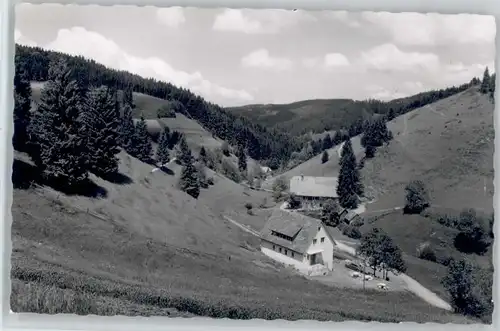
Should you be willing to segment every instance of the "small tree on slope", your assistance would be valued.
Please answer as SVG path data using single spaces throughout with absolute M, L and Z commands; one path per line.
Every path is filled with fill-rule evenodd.
M 50 64 L 49 71 L 49 79 L 41 93 L 41 101 L 38 109 L 35 113 L 29 130 L 32 140 L 33 151 L 32 156 L 33 160 L 42 172 L 45 178 L 60 186 L 72 188 L 85 181 L 88 177 L 88 150 L 83 124 L 81 120 L 82 106 L 81 96 L 76 81 L 71 79 L 71 73 L 63 59 Z
M 135 133 L 135 126 L 133 120 L 132 108 L 128 105 L 123 106 L 123 114 L 121 119 L 120 138 L 121 145 L 124 149 L 124 150 L 130 154 L 133 154 L 133 144 Z
M 486 67 L 486 68 L 483 75 L 483 79 L 481 83 L 480 92 L 484 94 L 490 92 L 491 77 L 490 76 L 488 67 Z
M 15 93 L 14 97 L 15 101 L 14 112 L 14 128 L 13 145 L 16 150 L 25 151 L 28 140 L 28 128 L 30 123 L 31 115 L 30 111 L 31 107 L 31 98 L 32 92 L 30 82 L 26 72 L 19 62 L 16 66 L 16 70 L 14 78 L 14 85 Z
M 200 185 L 198 176 L 197 171 L 195 167 L 192 162 L 188 162 L 190 163 L 185 164 L 182 169 L 181 174 L 179 181 L 179 188 L 194 198 L 198 198 L 200 191 Z
M 420 213 L 430 205 L 429 197 L 427 191 L 423 182 L 419 180 L 412 180 L 405 188 L 405 203 L 404 212 L 409 214 L 416 213 Z
M 120 134 L 120 116 L 115 100 L 114 94 L 106 87 L 102 87 L 91 90 L 88 94 L 84 115 L 88 145 L 91 157 L 89 157 L 89 170 L 99 176 L 106 176 L 117 172 L 119 161 L 116 156 L 120 150 L 119 142 Z
M 328 152 L 325 150 L 322 155 L 321 161 L 322 163 L 323 164 L 327 162 L 328 162 L 329 158 Z
M 135 133 L 133 137 L 133 156 L 137 157 L 140 160 L 147 163 L 151 161 L 153 153 L 151 142 L 149 136 L 147 129 L 147 125 L 144 117 L 140 117 L 142 118 L 136 123 L 135 129 Z
M 170 155 L 168 147 L 169 141 L 169 133 L 167 129 L 164 129 L 161 134 L 160 137 L 157 150 L 156 153 L 156 161 L 162 165 L 167 163 L 170 159 Z

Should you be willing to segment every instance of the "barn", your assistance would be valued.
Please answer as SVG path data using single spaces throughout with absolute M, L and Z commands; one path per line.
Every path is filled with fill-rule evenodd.
M 295 176 L 290 179 L 289 191 L 297 197 L 302 203 L 304 207 L 321 207 L 326 200 L 333 199 L 338 199 L 337 191 L 338 177 L 320 177 L 299 175 L 301 176 Z

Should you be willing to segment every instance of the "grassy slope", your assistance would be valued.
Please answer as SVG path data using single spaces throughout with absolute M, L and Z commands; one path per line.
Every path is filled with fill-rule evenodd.
M 305 279 L 277 266 L 257 252 L 255 239 L 227 224 L 209 206 L 219 205 L 220 191 L 229 185 L 221 179 L 215 186 L 213 196 L 210 191 L 204 192 L 198 201 L 175 189 L 175 177 L 161 172 L 149 173 L 152 168 L 122 153 L 120 171 L 133 182 L 124 184 L 112 184 L 96 178 L 92 179 L 107 192 L 107 196 L 100 199 L 63 195 L 47 189 L 14 189 L 12 237 L 13 241 L 12 270 L 14 295 L 11 299 L 13 311 L 43 308 L 48 312 L 78 312 L 82 313 L 187 316 L 186 312 L 221 317 L 304 318 L 342 320 L 357 319 L 391 321 L 412 320 L 416 321 L 469 322 L 466 318 L 450 314 L 430 306 L 409 294 L 369 293 L 328 287 Z M 237 195 L 236 189 L 229 187 L 231 195 L 230 207 L 243 204 L 250 199 L 259 200 L 260 196 Z M 26 181 L 31 169 L 26 162 L 16 161 L 15 171 L 25 176 L 15 176 Z
M 457 212 L 464 207 L 475 208 L 479 211 L 489 212 L 493 211 L 493 153 L 494 149 L 493 106 L 486 96 L 480 95 L 474 88 L 419 109 L 413 111 L 390 122 L 388 126 L 395 136 L 394 141 L 378 150 L 374 159 L 366 161 L 365 166 L 362 172 L 367 193 L 375 197 L 376 201 L 366 206 L 368 212 L 404 205 L 404 187 L 409 180 L 415 178 L 421 179 L 427 185 L 432 197 L 432 203 L 442 209 L 451 209 Z M 447 296 L 439 281 L 446 272 L 446 267 L 416 258 L 416 246 L 425 241 L 429 241 L 437 247 L 438 253 L 447 256 L 460 256 L 451 243 L 456 232 L 421 216 L 413 216 L 403 215 L 400 211 L 376 218 L 376 222 L 363 228 L 366 232 L 370 226 L 382 227 L 400 245 L 407 256 L 408 274 L 443 297 Z M 321 164 L 320 155 L 298 166 L 283 174 L 285 178 L 300 174 L 318 176 L 337 176 L 339 167 L 336 149 L 331 149 L 329 162 Z M 363 156 L 359 137 L 355 137 L 352 141 L 358 160 Z M 491 253 L 483 257 L 473 257 L 476 261 L 485 266 L 491 261 Z
M 486 211 L 492 211 L 493 181 L 493 153 L 494 149 L 493 106 L 486 96 L 481 95 L 474 88 L 408 113 L 389 122 L 388 126 L 394 135 L 394 140 L 387 146 L 379 148 L 374 159 L 366 161 L 363 171 L 364 182 L 368 195 L 374 195 L 377 201 L 367 206 L 369 211 L 395 207 L 404 204 L 404 186 L 409 180 L 416 178 L 424 180 L 433 198 L 433 204 L 453 208 L 460 205 L 472 207 Z M 339 170 L 337 148 L 328 150 L 330 158 L 325 164 L 321 164 L 321 154 L 280 175 L 287 179 L 300 174 L 315 176 L 337 176 Z M 360 135 L 351 139 L 358 161 L 364 154 L 360 142 Z M 272 181 L 266 182 L 267 186 L 271 185 Z

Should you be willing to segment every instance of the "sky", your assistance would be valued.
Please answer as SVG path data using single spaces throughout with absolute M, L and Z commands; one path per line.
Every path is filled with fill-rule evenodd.
M 171 7 L 167 8 L 124 6 L 85 6 L 50 4 L 21 4 L 16 7 L 15 40 L 20 44 L 36 46 L 93 59 L 109 67 L 163 80 L 189 89 L 210 101 L 223 106 L 235 106 L 260 103 L 286 103 L 308 99 L 344 98 L 389 100 L 414 94 L 428 90 L 463 84 L 475 77 L 482 77 L 486 65 L 493 72 L 494 68 L 496 24 L 493 16 L 374 12 L 312 11 L 290 11 L 275 9 L 210 9 Z

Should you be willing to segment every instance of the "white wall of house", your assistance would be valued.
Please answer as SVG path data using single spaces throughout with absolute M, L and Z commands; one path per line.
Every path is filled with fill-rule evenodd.
M 327 234 L 325 229 L 323 226 L 319 226 L 319 230 L 316 234 L 313 241 L 306 252 L 313 252 L 319 250 L 323 251 L 317 255 L 321 255 L 322 262 L 329 270 L 333 270 L 333 250 L 336 243 L 332 242 Z
M 285 253 L 285 248 L 275 244 L 262 240 L 261 243 L 261 252 L 272 259 L 277 261 L 286 265 L 291 265 L 297 269 L 301 271 L 307 271 L 310 266 L 306 263 L 304 263 L 304 256 L 294 251 L 293 258 L 290 250 L 286 249 L 286 256 Z M 279 248 L 282 248 L 281 253 L 279 252 Z M 274 249 L 272 248 L 274 244 Z

